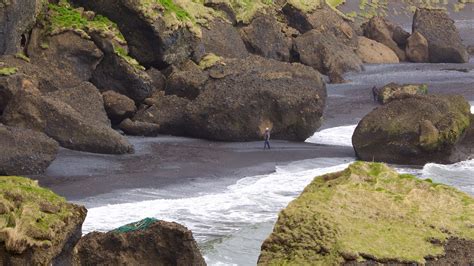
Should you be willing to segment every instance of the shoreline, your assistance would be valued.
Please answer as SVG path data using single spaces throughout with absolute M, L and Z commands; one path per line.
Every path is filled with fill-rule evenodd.
M 73 201 L 77 201 L 102 194 L 111 193 L 118 190 L 144 188 L 163 188 L 173 185 L 186 184 L 196 179 L 212 180 L 218 179 L 229 179 L 229 185 L 243 177 L 273 173 L 276 165 L 302 160 L 326 157 L 354 157 L 353 147 L 323 145 L 272 140 L 273 150 L 263 151 L 263 142 L 221 142 L 170 136 L 160 136 L 156 138 L 129 137 L 137 152 L 131 155 L 102 155 L 61 149 L 56 159 L 44 175 L 31 177 L 39 180 L 40 184 Z M 420 64 L 404 63 L 392 65 L 367 65 L 365 71 L 360 73 L 348 73 L 347 78 L 351 82 L 344 84 L 328 85 L 328 100 L 322 126 L 319 130 L 335 127 L 357 124 L 361 118 L 378 105 L 373 102 L 370 93 L 370 88 L 375 85 L 380 86 L 403 79 L 407 83 L 425 82 L 429 84 L 429 93 L 440 94 L 458 93 L 465 96 L 468 101 L 474 101 L 474 58 L 467 64 Z

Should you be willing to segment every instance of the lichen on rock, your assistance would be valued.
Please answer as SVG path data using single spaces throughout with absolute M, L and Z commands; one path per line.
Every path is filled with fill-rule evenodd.
M 461 239 L 465 241 L 474 241 L 474 198 L 449 186 L 434 183 L 430 180 L 422 180 L 410 175 L 398 173 L 384 164 L 374 163 L 356 162 L 341 172 L 329 174 L 315 178 L 297 199 L 292 202 L 280 214 L 273 232 L 262 245 L 262 252 L 259 259 L 259 265 L 334 265 L 352 261 L 362 262 L 366 261 L 423 264 L 430 259 L 443 257 L 446 251 L 444 246 L 453 239 Z

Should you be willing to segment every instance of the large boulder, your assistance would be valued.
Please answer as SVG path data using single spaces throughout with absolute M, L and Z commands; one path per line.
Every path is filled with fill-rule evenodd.
M 293 64 L 252 56 L 245 59 L 226 59 L 206 70 L 210 77 L 198 97 L 187 106 L 186 123 L 185 127 L 187 135 L 200 138 L 228 141 L 246 141 L 260 139 L 264 129 L 268 127 L 272 128 L 272 137 L 279 139 L 303 141 L 314 133 L 320 125 L 326 98 L 326 88 L 319 73 L 309 67 L 298 64 Z
M 198 35 L 194 33 L 186 23 L 182 23 L 177 16 L 187 14 L 181 10 L 173 10 L 178 8 L 174 3 L 170 3 L 171 11 L 168 6 L 163 6 L 158 2 L 137 2 L 134 0 L 106 0 L 100 1 L 78 0 L 71 1 L 77 5 L 96 12 L 109 18 L 116 23 L 127 41 L 130 51 L 130 55 L 135 58 L 143 65 L 147 67 L 153 66 L 159 68 L 163 68 L 171 64 L 179 63 L 192 55 L 199 40 Z M 174 11 L 181 12 L 180 15 L 172 14 Z
M 413 32 L 419 32 L 427 39 L 429 50 L 429 60 L 433 63 L 465 63 L 469 61 L 469 55 L 465 46 L 463 45 L 462 40 L 453 20 L 449 18 L 449 16 L 445 10 L 441 9 L 431 9 L 419 8 L 415 13 L 413 21 Z
M 91 81 L 97 88 L 104 92 L 109 90 L 113 90 L 130 98 L 137 102 L 141 102 L 155 92 L 154 82 L 155 83 L 142 66 L 140 65 L 133 59 L 128 56 L 115 51 L 113 44 L 109 41 L 94 33 L 92 37 L 96 45 L 101 49 L 104 54 L 104 58 L 102 60 L 97 66 L 92 74 Z
M 408 39 L 407 41 L 406 50 L 407 59 L 412 62 L 419 63 L 425 63 L 429 62 L 429 47 L 428 42 L 424 36 L 420 33 L 418 32 L 414 32 Z
M 133 152 L 133 147 L 126 139 L 111 128 L 107 119 L 103 105 L 102 97 L 97 90 L 93 91 L 93 85 L 89 85 L 76 87 L 55 92 L 42 94 L 35 88 L 29 88 L 16 93 L 7 106 L 3 115 L 3 122 L 7 125 L 35 130 L 42 132 L 59 142 L 60 145 L 70 149 L 89 152 L 113 154 L 120 154 Z M 67 95 L 75 96 L 67 101 L 64 97 L 68 98 Z M 68 101 L 76 102 L 68 104 Z
M 385 45 L 394 51 L 397 55 L 400 61 L 405 61 L 406 57 L 404 50 L 400 48 L 398 43 L 394 39 L 394 34 L 392 30 L 393 28 L 390 23 L 387 22 L 383 17 L 375 16 L 366 23 L 363 26 L 364 35 L 368 38 L 376 41 L 381 43 Z
M 7 54 L 15 54 L 23 51 L 28 41 L 29 36 L 29 32 L 34 25 L 35 25 L 37 16 L 42 10 L 43 4 L 44 2 L 40 0 L 18 0 L 14 1 L 0 1 L 0 55 Z
M 299 1 L 287 1 L 287 3 L 283 6 L 282 11 L 289 25 L 302 33 L 305 33 L 312 30 L 317 30 L 321 32 L 330 33 L 334 35 L 338 40 L 346 45 L 356 48 L 357 46 L 357 34 L 351 25 L 351 21 L 347 19 L 338 11 L 327 4 L 323 1 L 319 1 L 321 4 L 313 9 L 307 10 L 296 6 L 292 3 Z M 307 3 L 310 5 L 314 3 Z
M 405 84 L 401 85 L 396 83 L 390 83 L 381 88 L 376 90 L 377 97 L 378 103 L 385 104 L 393 100 L 408 97 L 412 95 L 419 95 L 419 94 L 423 95 L 428 93 L 428 86 L 425 84 Z
M 193 101 L 173 95 L 157 95 L 144 101 L 148 106 L 140 109 L 132 120 L 151 123 L 160 125 L 160 133 L 166 134 L 181 135 L 207 139 L 226 141 L 247 141 L 260 139 L 266 127 L 272 128 L 272 137 L 279 139 L 303 141 L 313 134 L 320 125 L 326 97 L 326 88 L 320 74 L 312 68 L 299 64 L 293 64 L 267 59 L 257 56 L 250 56 L 244 59 L 221 59 L 202 73 L 208 76 L 206 81 L 198 87 L 199 95 Z
M 140 125 L 142 128 L 140 131 L 143 133 L 143 126 L 147 125 L 149 123 L 159 125 L 159 133 L 163 134 L 180 135 L 185 135 L 186 133 L 185 129 L 186 123 L 187 106 L 190 102 L 188 99 L 172 95 L 165 96 L 164 93 L 159 93 L 150 98 L 145 101 L 145 103 L 150 105 L 140 109 L 133 118 L 135 122 L 133 132 L 137 132 L 136 126 Z M 130 130 L 122 129 L 126 132 L 130 133 Z M 129 129 L 132 124 L 128 123 L 129 124 L 127 128 Z M 140 124 L 140 122 L 147 123 L 147 124 Z M 149 125 L 147 128 L 151 128 Z
M 53 140 L 43 133 L 25 129 L 7 127 L 0 124 L 0 144 L 2 148 L 0 150 L 0 175 L 24 175 L 39 174 L 43 173 L 46 169 L 56 157 L 59 146 L 56 141 Z
M 474 224 L 474 197 L 448 186 L 434 183 L 430 180 L 422 180 L 407 174 L 399 174 L 393 169 L 383 164 L 377 163 L 356 162 L 343 171 L 316 177 L 304 190 L 301 195 L 281 211 L 272 233 L 265 241 L 258 261 L 258 265 L 470 265 L 474 259 L 474 237 L 472 225 Z
M 328 75 L 332 83 L 340 83 L 344 82 L 343 73 L 350 71 L 362 71 L 362 61 L 357 55 L 354 48 L 343 44 L 339 39 L 332 34 L 323 33 L 317 30 L 311 30 L 300 36 L 295 39 L 295 51 L 298 55 L 300 62 L 306 65 L 310 66 L 324 74 Z
M 389 103 L 374 110 L 362 119 L 356 129 L 352 138 L 354 148 L 359 159 L 369 161 L 376 161 L 401 164 L 414 164 L 421 165 L 429 162 L 446 163 L 451 163 L 467 159 L 471 154 L 464 149 L 459 149 L 460 144 L 472 125 L 470 107 L 469 103 L 461 96 L 419 95 L 415 95 L 404 99 L 393 100 Z M 473 148 L 471 143 L 469 147 Z
M 135 113 L 137 109 L 134 101 L 127 97 L 114 91 L 107 91 L 102 93 L 105 109 L 109 118 L 110 118 L 113 124 L 118 124 L 123 120 L 130 117 Z
M 125 134 L 135 136 L 140 136 L 153 137 L 157 136 L 160 132 L 160 125 L 155 123 L 151 123 L 139 121 L 134 121 L 128 118 L 124 120 L 119 124 L 119 129 L 122 130 Z
M 385 45 L 365 37 L 359 37 L 359 47 L 357 51 L 358 55 L 364 63 L 373 64 L 390 64 L 399 63 L 399 59 L 395 52 Z
M 284 25 L 277 21 L 274 15 L 260 15 L 253 19 L 249 25 L 241 29 L 241 34 L 244 41 L 250 52 L 264 57 L 282 61 L 290 61 L 290 52 L 292 45 L 292 40 L 284 35 L 283 31 Z
M 25 84 L 25 81 L 29 80 L 28 79 L 28 77 L 22 74 L 13 74 L 15 75 L 4 76 L 0 76 L 0 114 L 1 114 L 11 99 L 16 93 L 17 92 L 22 89 Z
M 59 101 L 61 101 L 72 107 L 75 110 L 85 119 L 87 123 L 94 124 L 101 124 L 105 126 L 110 126 L 111 123 L 107 116 L 107 114 L 104 109 L 104 102 L 100 93 L 95 86 L 88 82 L 85 82 L 73 88 L 64 89 L 48 93 L 45 93 L 45 95 Z
M 200 266 L 206 264 L 193 237 L 192 232 L 180 224 L 154 220 L 156 219 L 147 218 L 138 222 L 121 227 L 113 231 L 106 233 L 93 232 L 88 234 L 81 239 L 75 248 L 75 252 L 74 265 L 175 265 L 179 266 L 192 265 Z
M 87 212 L 84 207 L 68 203 L 61 197 L 46 189 L 39 187 L 37 182 L 26 178 L 10 176 L 2 176 L 0 180 L 0 261 L 5 265 L 71 265 L 72 249 L 81 236 L 81 228 Z
M 207 27 L 202 27 L 202 42 L 203 48 L 205 53 L 211 53 L 219 56 L 233 58 L 243 58 L 249 55 L 248 54 L 245 45 L 240 36 L 237 29 L 233 27 L 230 23 L 219 18 L 212 20 Z

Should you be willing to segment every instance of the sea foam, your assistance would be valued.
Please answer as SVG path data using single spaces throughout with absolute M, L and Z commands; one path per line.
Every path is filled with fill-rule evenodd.
M 348 126 L 343 126 L 325 129 L 317 132 L 311 137 L 306 140 L 306 142 L 318 144 L 328 145 L 343 146 L 352 146 L 352 136 L 354 132 L 357 125 L 346 125 Z

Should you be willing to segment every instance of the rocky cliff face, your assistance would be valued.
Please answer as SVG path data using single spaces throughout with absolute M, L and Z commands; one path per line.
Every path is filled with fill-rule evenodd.
M 472 250 L 474 239 L 474 230 L 472 226 L 474 219 L 474 198 L 451 187 L 434 183 L 430 180 L 420 180 L 413 176 L 405 174 L 400 174 L 383 164 L 356 162 L 341 172 L 329 174 L 315 178 L 311 184 L 306 187 L 302 194 L 282 211 L 272 233 L 263 244 L 258 265 L 373 265 L 379 263 L 394 265 L 411 265 L 415 264 L 438 265 L 447 265 L 451 264 L 468 265 L 474 261 Z
M 322 74 L 332 83 L 344 82 L 344 72 L 364 70 L 362 63 L 396 62 L 406 58 L 420 63 L 429 60 L 438 62 L 465 61 L 465 51 L 455 27 L 441 10 L 421 9 L 415 18 L 413 35 L 383 18 L 376 16 L 361 27 L 349 16 L 335 8 L 341 1 L 217 1 L 107 0 L 99 1 L 65 0 L 58 1 L 12 0 L 0 2 L 0 21 L 5 21 L 0 49 L 0 101 L 1 121 L 10 126 L 28 128 L 45 133 L 64 147 L 91 152 L 120 154 L 134 151 L 126 139 L 111 128 L 119 127 L 127 134 L 155 136 L 160 133 L 227 141 L 243 141 L 261 139 L 261 128 L 272 127 L 272 136 L 281 139 L 303 141 L 318 129 L 321 123 L 326 95 Z M 106 118 L 100 93 L 114 92 L 117 99 L 127 99 L 127 110 L 112 110 L 107 106 L 107 114 L 112 123 Z M 25 78 L 38 92 L 33 94 L 22 92 L 21 82 Z M 439 37 L 431 25 L 437 18 L 444 20 Z M 92 101 L 91 109 L 79 108 L 85 101 Z M 451 51 L 448 57 L 440 57 L 443 51 Z M 68 96 L 74 95 L 75 103 L 67 100 Z M 360 38 L 362 34 L 372 39 Z M 377 52 L 372 52 L 372 47 L 377 47 Z

